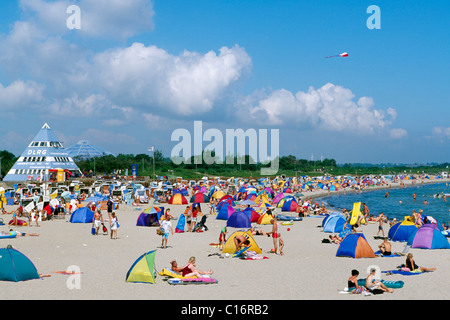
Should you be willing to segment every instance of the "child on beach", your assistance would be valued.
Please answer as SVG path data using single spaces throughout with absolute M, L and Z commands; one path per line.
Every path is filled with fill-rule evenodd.
M 219 249 L 222 250 L 223 246 L 223 245 L 226 241 L 227 228 L 225 226 L 221 231 L 219 237 Z
M 167 243 L 170 231 L 173 236 L 173 229 L 170 220 L 170 216 L 167 216 L 165 220 L 162 220 L 161 224 L 161 228 L 164 230 L 164 234 L 162 234 L 162 239 L 161 248 L 165 249 L 167 247 Z

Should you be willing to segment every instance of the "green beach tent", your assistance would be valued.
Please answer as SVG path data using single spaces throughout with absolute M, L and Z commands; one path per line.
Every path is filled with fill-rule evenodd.
M 126 278 L 126 282 L 133 282 L 150 283 L 155 284 L 156 273 L 154 265 L 155 260 L 156 250 L 153 250 L 142 255 L 134 262 L 127 273 Z

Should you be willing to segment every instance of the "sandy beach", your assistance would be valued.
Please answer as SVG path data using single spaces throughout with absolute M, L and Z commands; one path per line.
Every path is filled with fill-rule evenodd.
M 156 234 L 156 228 L 135 226 L 138 216 L 148 205 L 143 205 L 138 208 L 122 204 L 116 212 L 120 223 L 117 240 L 110 239 L 109 235 L 92 236 L 90 232 L 91 224 L 74 224 L 69 222 L 69 218 L 41 222 L 39 228 L 34 225 L 17 228 L 20 232 L 39 233 L 40 237 L 20 237 L 13 239 L 0 239 L 1 247 L 12 246 L 27 256 L 35 265 L 39 273 L 52 275 L 42 279 L 15 283 L 1 282 L 0 298 L 4 300 L 26 300 L 30 299 L 57 300 L 89 299 L 102 300 L 152 299 L 185 300 L 320 300 L 427 299 L 438 300 L 450 298 L 450 294 L 447 286 L 450 279 L 450 252 L 446 250 L 432 250 L 410 249 L 418 265 L 428 267 L 437 267 L 436 271 L 414 276 L 390 275 L 382 274 L 382 279 L 405 281 L 404 287 L 391 294 L 387 293 L 368 297 L 338 293 L 346 286 L 352 269 L 360 270 L 360 278 L 366 278 L 369 266 L 378 266 L 381 271 L 394 269 L 405 262 L 405 257 L 383 257 L 359 259 L 336 257 L 338 245 L 322 243 L 322 239 L 327 238 L 329 234 L 321 231 L 322 218 L 308 217 L 289 226 L 278 226 L 285 242 L 284 257 L 269 252 L 273 246 L 272 239 L 265 236 L 254 236 L 266 259 L 250 261 L 233 258 L 221 258 L 217 255 L 207 256 L 212 253 L 220 253 L 219 249 L 209 244 L 218 242 L 219 231 L 227 222 L 223 220 L 216 220 L 214 215 L 208 215 L 206 224 L 210 230 L 200 233 L 177 233 L 169 236 L 168 248 L 161 249 L 161 237 Z M 176 259 L 180 265 L 184 265 L 192 255 L 197 259 L 197 267 L 202 270 L 212 269 L 219 284 L 174 286 L 168 284 L 162 276 L 158 276 L 155 284 L 125 283 L 125 276 L 133 262 L 142 254 L 157 248 L 155 265 L 158 271 L 169 266 L 169 261 Z M 53 272 L 66 270 L 71 265 L 78 266 L 81 271 L 79 288 L 70 289 L 67 283 L 71 276 Z M 374 252 L 381 241 L 373 238 L 378 229 L 378 224 L 369 224 L 361 227 Z M 177 218 L 184 211 L 185 205 L 164 205 Z M 304 195 L 315 197 L 326 195 L 327 191 L 319 190 Z M 405 243 L 392 242 L 394 252 L 403 250 Z M 11 215 L 1 215 L 5 223 L 11 219 Z M 271 225 L 262 225 L 264 231 L 270 231 Z M 0 226 L 1 231 L 9 231 L 9 226 Z M 208 204 L 202 204 L 203 211 L 208 211 Z M 8 212 L 17 206 L 6 206 Z M 174 230 L 177 221 L 171 220 Z M 386 234 L 390 226 L 384 225 Z M 235 230 L 229 228 L 229 235 Z

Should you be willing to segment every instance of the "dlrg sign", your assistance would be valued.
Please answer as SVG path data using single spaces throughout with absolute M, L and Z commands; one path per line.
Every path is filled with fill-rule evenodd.
M 246 139 L 249 141 L 248 147 L 249 153 L 249 164 L 255 164 L 258 160 L 263 164 L 271 163 L 269 168 L 261 168 L 261 175 L 273 175 L 278 172 L 279 164 L 279 129 L 270 129 L 270 144 L 271 154 L 268 155 L 268 129 L 259 129 L 258 132 L 254 129 L 226 129 L 225 138 L 225 149 L 227 153 L 225 163 L 234 165 L 235 145 L 236 140 L 237 160 L 238 164 L 245 164 Z M 194 164 L 202 164 L 203 160 L 206 164 L 223 164 L 224 152 L 224 137 L 221 131 L 213 128 L 206 130 L 203 134 L 203 126 L 202 121 L 194 121 L 194 135 L 193 140 L 194 160 Z M 192 151 L 192 140 L 191 133 L 186 129 L 179 128 L 173 131 L 171 137 L 171 141 L 180 141 L 177 145 L 172 148 L 171 155 L 172 162 L 176 164 L 191 164 Z M 204 149 L 203 142 L 211 142 Z

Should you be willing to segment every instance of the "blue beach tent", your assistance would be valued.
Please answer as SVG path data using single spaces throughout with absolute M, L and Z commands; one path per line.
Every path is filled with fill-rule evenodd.
M 336 254 L 337 257 L 342 257 L 363 258 L 375 258 L 375 254 L 373 250 L 368 243 L 366 239 L 362 233 L 351 233 L 346 236 L 340 244 Z
M 344 225 L 346 221 L 344 217 L 340 215 L 334 215 L 329 218 L 326 222 L 324 226 L 323 232 L 335 233 L 339 233 L 343 231 Z
M 83 207 L 78 209 L 73 212 L 70 218 L 70 222 L 73 223 L 91 223 L 93 222 L 94 212 L 92 211 L 87 207 Z
M 232 227 L 236 228 L 249 229 L 251 228 L 251 221 L 249 215 L 243 211 L 238 210 L 238 211 L 233 212 L 229 217 L 227 221 L 227 227 Z

